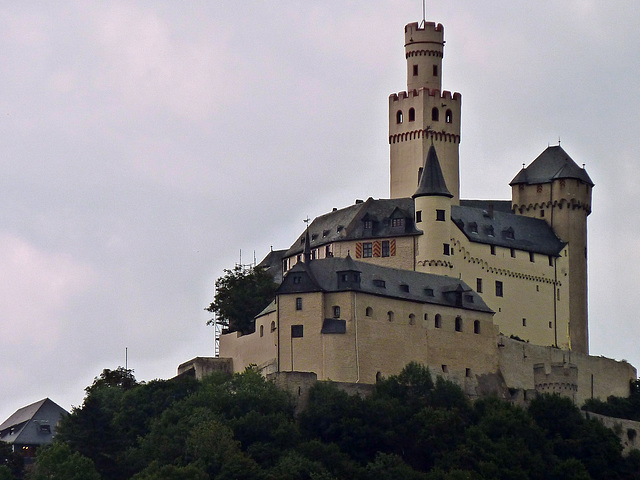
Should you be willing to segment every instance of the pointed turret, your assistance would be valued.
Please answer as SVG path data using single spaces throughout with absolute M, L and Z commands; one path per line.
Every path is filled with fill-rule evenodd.
M 429 149 L 425 163 L 420 178 L 418 188 L 412 197 L 414 200 L 418 197 L 425 196 L 442 196 L 452 198 L 453 196 L 448 189 L 443 175 L 437 154 L 433 143 Z

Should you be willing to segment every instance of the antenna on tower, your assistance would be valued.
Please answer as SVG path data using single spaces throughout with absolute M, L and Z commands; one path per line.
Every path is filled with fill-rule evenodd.
M 423 28 L 426 22 L 426 0 L 424 0 L 422 1 L 423 11 L 423 17 L 422 22 L 420 26 L 420 28 Z

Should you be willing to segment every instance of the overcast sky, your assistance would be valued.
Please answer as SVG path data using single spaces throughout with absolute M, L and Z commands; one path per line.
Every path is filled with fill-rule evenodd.
M 65 408 L 81 404 L 85 388 L 103 369 L 124 365 L 125 347 L 138 380 L 172 377 L 178 364 L 193 357 L 213 355 L 213 330 L 205 325 L 215 278 L 239 261 L 259 260 L 273 248 L 287 248 L 305 227 L 302 221 L 363 198 L 388 198 L 388 94 L 406 89 L 403 26 L 423 18 L 420 0 L 293 2 L 242 1 L 194 2 L 130 1 L 0 2 L 0 133 L 3 144 L 0 174 L 0 422 L 19 407 L 48 396 Z M 510 199 L 509 181 L 549 145 L 559 142 L 579 165 L 584 164 L 595 184 L 589 227 L 590 346 L 592 354 L 625 359 L 640 367 L 638 271 L 640 180 L 637 144 L 640 124 L 640 2 L 629 0 L 525 1 L 428 1 L 427 19 L 445 24 L 444 89 L 462 93 L 461 197 Z

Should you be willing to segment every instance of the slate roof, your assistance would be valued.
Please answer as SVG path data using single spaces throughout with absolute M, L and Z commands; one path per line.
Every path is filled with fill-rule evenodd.
M 378 266 L 369 263 L 355 261 L 349 257 L 341 258 L 316 259 L 307 264 L 299 262 L 287 273 L 277 292 L 279 294 L 304 293 L 321 291 L 326 292 L 348 291 L 355 290 L 379 296 L 408 300 L 416 302 L 463 308 L 469 310 L 493 313 L 480 296 L 461 280 L 445 276 Z M 357 273 L 357 281 L 342 282 L 340 273 L 349 272 L 350 276 Z
M 431 145 L 428 152 L 417 190 L 412 198 L 424 196 L 444 196 L 450 198 L 454 197 L 448 190 L 440 165 L 434 145 Z
M 523 184 L 531 185 L 536 184 L 550 183 L 557 179 L 577 179 L 589 185 L 594 186 L 592 181 L 584 168 L 579 167 L 563 149 L 559 146 L 550 146 L 539 155 L 528 167 L 521 169 L 510 183 L 510 185 Z
M 49 399 L 44 399 L 19 409 L 0 425 L 0 440 L 8 443 L 12 443 L 22 445 L 39 445 L 51 443 L 55 430 L 57 424 L 62 416 L 68 414 L 64 409 Z
M 274 281 L 279 284 L 282 280 L 282 260 L 287 250 L 281 249 L 283 250 L 271 250 L 265 257 L 257 266 L 262 268 L 273 277 Z
M 338 241 L 417 235 L 422 233 L 415 228 L 414 217 L 414 201 L 410 198 L 388 199 L 377 199 L 369 198 L 368 200 L 316 217 L 310 225 L 308 229 L 310 236 L 310 248 L 312 249 Z M 306 229 L 285 253 L 285 258 L 304 252 Z M 400 229 L 391 226 L 391 218 L 405 218 L 404 226 Z M 370 220 L 372 228 L 365 229 L 365 220 Z
M 495 210 L 492 215 L 486 210 L 462 206 L 452 206 L 451 215 L 452 220 L 470 241 L 549 255 L 557 256 L 566 244 L 557 237 L 553 230 L 544 220 Z
M 485 210 L 489 210 L 492 205 L 495 211 L 500 211 L 506 213 L 512 213 L 512 202 L 509 200 L 496 200 L 464 199 L 460 199 L 460 205 L 462 206 L 481 209 Z

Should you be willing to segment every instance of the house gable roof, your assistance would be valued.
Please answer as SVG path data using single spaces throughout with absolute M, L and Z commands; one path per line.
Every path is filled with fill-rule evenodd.
M 50 443 L 55 433 L 55 429 L 61 417 L 69 413 L 54 402 L 47 398 L 44 399 L 19 409 L 0 425 L 0 440 L 9 443 L 24 445 L 38 445 Z

